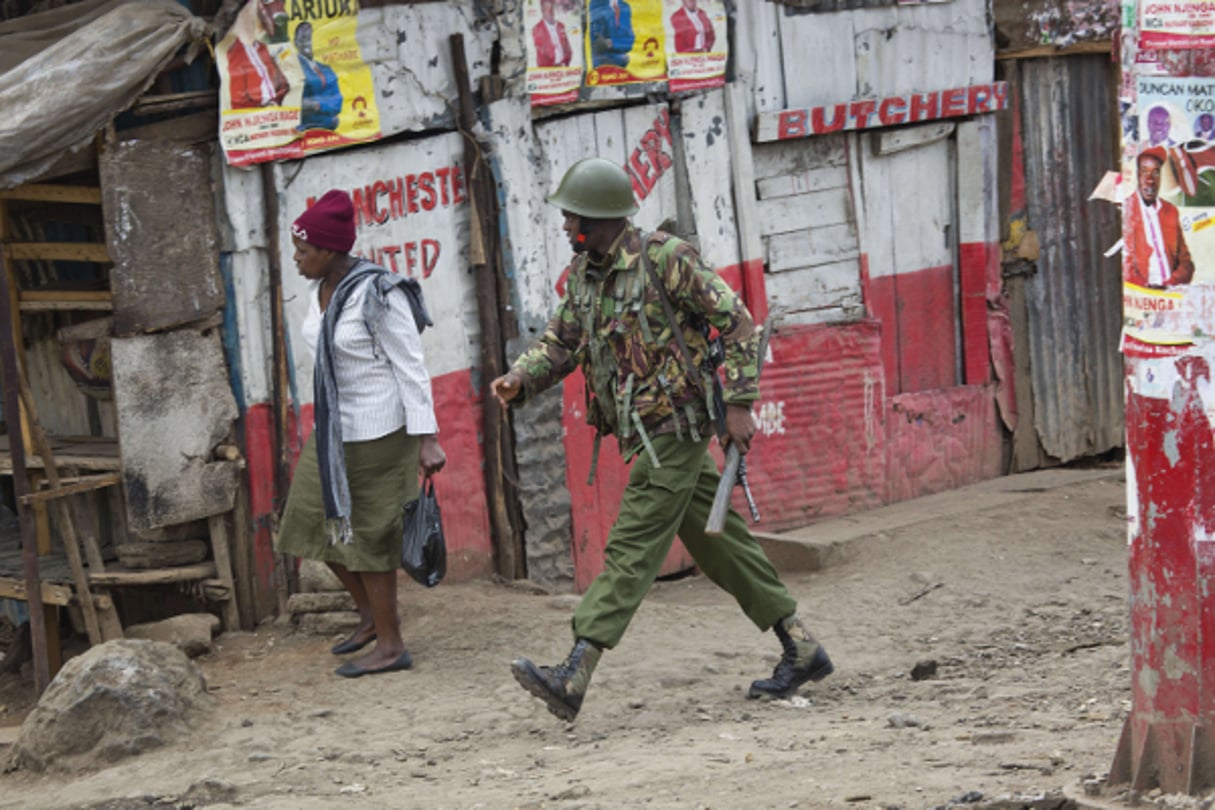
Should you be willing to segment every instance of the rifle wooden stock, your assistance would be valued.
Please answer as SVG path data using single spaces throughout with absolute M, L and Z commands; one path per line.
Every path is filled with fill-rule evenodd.
M 727 450 L 721 478 L 714 499 L 705 527 L 705 534 L 712 536 L 720 536 L 724 530 L 724 525 L 730 505 L 731 494 L 737 482 L 737 475 L 741 456 L 736 446 L 732 442 Z

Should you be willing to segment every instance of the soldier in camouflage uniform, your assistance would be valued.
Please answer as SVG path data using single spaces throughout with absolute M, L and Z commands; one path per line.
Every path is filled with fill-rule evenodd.
M 564 663 L 548 668 L 522 657 L 511 664 L 515 678 L 560 718 L 572 722 L 579 710 L 593 671 L 604 650 L 616 646 L 656 576 L 677 533 L 703 574 L 732 595 L 758 628 L 775 630 L 784 653 L 771 678 L 753 681 L 749 697 L 787 697 L 808 681 L 818 681 L 834 671 L 829 657 L 796 616 L 796 604 L 740 516 L 731 508 L 721 537 L 706 537 L 704 529 L 721 476 L 707 448 L 714 431 L 708 325 L 717 329 L 724 345 L 726 438 L 745 454 L 756 428 L 750 407 L 758 397 L 758 331 L 742 301 L 689 244 L 663 231 L 645 235 L 628 221 L 637 210 L 628 174 L 610 161 L 592 158 L 573 165 L 549 201 L 564 211 L 564 228 L 575 251 L 564 294 L 540 341 L 519 357 L 508 373 L 492 382 L 493 392 L 503 407 L 527 400 L 581 366 L 587 380 L 587 421 L 596 429 L 595 456 L 601 435 L 615 435 L 624 459 L 633 461 L 626 489 L 605 550 L 605 567 L 584 595 L 573 616 L 574 647 Z

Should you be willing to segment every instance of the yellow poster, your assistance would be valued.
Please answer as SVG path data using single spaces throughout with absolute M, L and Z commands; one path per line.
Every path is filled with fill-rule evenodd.
M 586 84 L 592 86 L 666 81 L 666 67 L 662 0 L 586 0 L 586 57 L 588 66 Z
M 218 43 L 216 57 L 221 79 L 220 141 L 228 163 L 237 166 L 283 159 L 298 159 L 305 155 L 381 138 L 380 125 L 371 71 L 362 59 L 356 35 L 358 6 L 356 1 L 329 4 L 290 2 L 283 0 L 247 0 L 228 34 Z

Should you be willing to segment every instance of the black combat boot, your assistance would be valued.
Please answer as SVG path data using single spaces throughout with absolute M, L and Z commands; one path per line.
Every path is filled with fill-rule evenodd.
M 782 644 L 783 654 L 771 678 L 753 681 L 748 694 L 748 698 L 786 698 L 792 696 L 800 686 L 809 681 L 819 681 L 831 674 L 835 669 L 825 650 L 809 633 L 794 613 L 772 627 Z
M 543 701 L 551 713 L 568 722 L 572 722 L 579 712 L 593 672 L 602 654 L 602 650 L 586 639 L 578 639 L 565 661 L 556 667 L 538 666 L 526 658 L 519 658 L 512 662 L 511 669 L 516 680 L 529 692 Z

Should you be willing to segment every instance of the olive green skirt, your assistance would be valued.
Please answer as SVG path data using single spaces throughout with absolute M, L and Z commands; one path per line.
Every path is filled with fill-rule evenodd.
M 351 495 L 351 524 L 354 542 L 331 544 L 324 523 L 324 513 L 314 431 L 306 442 L 297 463 L 275 546 L 276 551 L 308 559 L 340 564 L 350 571 L 390 572 L 400 567 L 403 504 L 417 497 L 419 492 L 418 469 L 420 437 L 408 435 L 403 428 L 391 434 L 369 441 L 344 443 L 347 476 Z

